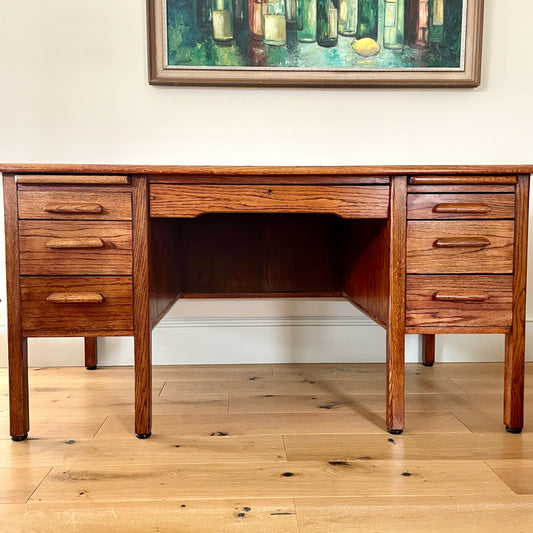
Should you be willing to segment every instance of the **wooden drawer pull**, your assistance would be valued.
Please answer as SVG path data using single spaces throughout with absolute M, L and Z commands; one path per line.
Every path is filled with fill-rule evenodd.
M 104 247 L 104 242 L 99 238 L 56 238 L 48 240 L 45 245 L 47 248 L 58 249 L 85 248 L 100 248 Z
M 438 213 L 458 213 L 471 214 L 489 213 L 491 209 L 488 205 L 480 203 L 441 203 L 434 206 L 433 212 Z
M 44 212 L 50 213 L 65 214 L 97 214 L 102 213 L 103 209 L 102 205 L 94 203 L 96 204 L 64 204 L 48 205 L 43 208 Z
M 49 295 L 45 300 L 52 303 L 67 304 L 96 304 L 104 302 L 104 296 L 99 293 L 69 293 L 57 292 Z
M 449 292 L 442 290 L 434 293 L 432 299 L 436 301 L 453 302 L 483 302 L 489 299 L 489 295 L 481 291 L 455 291 Z
M 446 248 L 467 247 L 471 247 L 475 248 L 482 247 L 486 247 L 491 245 L 491 241 L 486 238 L 482 237 L 451 237 L 447 238 L 439 238 L 432 244 L 436 248 Z

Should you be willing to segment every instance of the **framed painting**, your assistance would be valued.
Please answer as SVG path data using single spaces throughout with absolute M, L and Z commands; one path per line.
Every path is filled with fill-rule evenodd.
M 484 0 L 148 0 L 149 32 L 149 71 L 151 84 L 281 86 L 478 86 L 480 77 L 483 12 Z

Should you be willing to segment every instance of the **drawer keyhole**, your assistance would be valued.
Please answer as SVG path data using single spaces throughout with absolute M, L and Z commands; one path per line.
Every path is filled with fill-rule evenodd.
M 267 192 L 267 193 L 270 197 L 273 193 L 273 190 L 272 189 L 268 189 Z

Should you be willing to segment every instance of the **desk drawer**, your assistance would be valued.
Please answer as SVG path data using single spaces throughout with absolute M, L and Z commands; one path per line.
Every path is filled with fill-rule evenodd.
M 407 225 L 407 258 L 406 265 L 407 273 L 513 273 L 513 253 L 514 221 L 499 220 L 497 221 L 409 221 Z
M 461 219 L 513 219 L 515 210 L 515 194 L 510 194 L 428 194 L 408 194 L 408 219 L 433 219 L 438 220 Z
M 389 187 L 373 185 L 359 186 L 347 186 L 263 185 L 187 185 L 151 184 L 150 189 L 150 216 L 155 217 L 194 217 L 206 213 L 243 213 L 247 212 L 274 213 L 324 213 L 333 214 L 346 218 L 387 218 L 389 206 Z
M 421 327 L 430 326 L 440 327 L 447 326 L 465 327 L 470 326 L 482 326 L 491 327 L 510 326 L 512 322 L 513 275 L 471 275 L 431 276 L 409 275 L 406 281 L 406 327 L 417 326 Z
M 32 221 L 24 220 L 19 222 L 20 241 L 20 271 L 22 275 L 128 275 L 132 273 L 132 229 L 131 222 L 99 222 L 89 221 L 85 222 L 65 221 Z
M 85 189 L 81 191 L 46 189 L 34 187 L 30 190 L 18 190 L 18 205 L 19 219 L 96 220 L 132 220 L 131 192 L 104 192 Z
M 22 332 L 24 336 L 79 336 L 90 335 L 108 336 L 131 335 L 133 331 L 133 305 L 131 277 L 22 277 L 20 281 L 21 286 L 22 316 Z

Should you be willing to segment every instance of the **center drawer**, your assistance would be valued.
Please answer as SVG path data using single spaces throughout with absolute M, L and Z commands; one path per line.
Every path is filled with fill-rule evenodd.
M 20 241 L 20 275 L 130 275 L 132 271 L 132 227 L 131 222 L 59 221 L 39 221 L 21 220 L 19 223 Z
M 434 273 L 513 273 L 513 254 L 514 220 L 466 221 L 409 221 L 407 225 L 407 254 L 406 267 L 407 273 L 413 274 Z
M 150 216 L 155 217 L 194 217 L 207 213 L 320 213 L 333 214 L 346 218 L 387 218 L 389 207 L 389 187 L 376 185 L 352 186 L 291 185 L 192 185 L 169 184 L 151 184 L 150 189 Z

